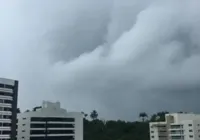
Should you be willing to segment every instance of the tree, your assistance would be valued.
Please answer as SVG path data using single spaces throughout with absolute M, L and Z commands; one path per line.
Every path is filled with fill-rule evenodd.
M 89 121 L 85 119 L 84 120 L 84 139 L 87 140 L 149 140 L 149 123 L 147 122 L 131 122 L 120 120 L 107 120 L 107 122 L 105 124 L 103 120 L 99 119 L 98 119 L 94 121 Z
M 29 112 L 31 111 L 27 109 L 25 112 Z
M 20 108 L 17 108 L 17 113 L 21 113 Z
M 83 112 L 81 112 L 84 118 L 86 119 L 88 115 L 89 114 L 87 114 Z
M 143 112 L 142 111 L 139 115 L 139 116 L 142 120 L 144 123 L 145 119 L 149 118 L 148 117 L 147 113 Z
M 166 114 L 170 113 L 166 111 L 161 111 L 163 112 L 159 112 L 155 114 L 153 114 L 150 120 L 150 121 L 154 122 L 165 121 L 165 114 Z
M 90 115 L 90 116 L 92 120 L 96 120 L 98 118 L 98 114 L 96 110 L 93 110 Z

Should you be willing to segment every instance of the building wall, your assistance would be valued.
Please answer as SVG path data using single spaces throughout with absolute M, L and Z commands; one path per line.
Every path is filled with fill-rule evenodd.
M 167 128 L 167 124 L 164 122 L 160 122 L 162 123 L 150 123 L 150 139 L 153 140 L 167 140 L 168 138 Z
M 18 140 L 22 140 L 22 138 L 25 138 L 25 140 L 29 140 L 30 136 L 30 130 L 34 130 L 31 128 L 30 129 L 30 124 L 34 122 L 31 122 L 31 117 L 40 117 L 44 118 L 49 117 L 70 118 L 75 118 L 75 122 L 69 123 L 75 125 L 75 128 L 71 130 L 75 130 L 75 136 L 74 134 L 75 140 L 83 140 L 83 117 L 81 113 L 75 112 L 68 112 L 60 107 L 60 103 L 52 103 L 48 102 L 46 105 L 46 102 L 44 102 L 42 107 L 44 108 L 38 109 L 35 111 L 28 112 L 22 113 L 18 115 L 18 137 L 17 135 Z M 22 132 L 23 129 L 25 129 L 25 132 Z M 42 128 L 39 130 L 45 130 L 44 128 L 42 129 Z M 45 135 L 46 134 L 42 135 L 45 136 Z M 62 123 L 64 122 L 59 122 Z M 24 126 L 22 125 L 25 124 Z M 64 123 L 66 123 L 65 121 Z M 58 127 L 57 129 L 59 129 Z
M 168 133 L 165 135 L 169 135 L 168 136 L 167 140 L 170 140 L 174 138 L 174 139 L 183 140 L 183 136 L 184 138 L 184 140 L 200 140 L 200 115 L 194 114 L 175 113 L 173 114 L 166 114 L 165 119 L 166 117 L 166 121 L 164 122 L 157 122 L 151 123 L 149 124 L 150 128 L 150 139 L 153 140 L 162 140 L 164 139 L 158 136 L 162 134 L 159 132 L 159 128 L 160 124 L 166 124 Z M 153 135 L 151 132 L 153 129 L 155 133 L 154 134 L 155 137 L 153 139 L 152 136 Z M 157 127 L 152 128 L 151 126 L 153 125 Z
M 30 117 L 26 116 L 26 117 L 19 118 L 18 116 L 18 120 L 17 135 L 17 139 L 24 140 L 22 139 L 27 140 L 28 140 L 30 136 Z
M 194 138 L 196 140 L 200 140 L 200 120 L 193 120 L 192 122 L 192 126 Z M 186 124 L 186 126 L 187 126 L 187 125 Z
M 0 101 L 1 101 L 0 105 L 1 109 L 0 114 L 0 140 L 1 138 L 10 139 L 15 139 L 16 135 L 16 120 L 17 106 L 18 88 L 18 81 L 14 80 L 7 79 L 3 78 L 0 78 Z M 6 136 L 3 131 L 7 131 L 6 133 L 9 131 L 10 131 L 8 135 L 7 133 Z M 6 124 L 6 125 L 10 124 L 10 126 L 2 126 Z

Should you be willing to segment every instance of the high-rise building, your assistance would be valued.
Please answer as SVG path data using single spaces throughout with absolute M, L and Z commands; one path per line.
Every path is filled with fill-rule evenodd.
M 0 140 L 14 140 L 16 137 L 16 125 L 17 107 L 18 87 L 18 81 L 14 80 L 7 79 L 3 78 L 0 78 Z
M 192 114 L 184 113 L 174 113 L 172 114 L 166 114 L 165 117 L 165 122 L 152 122 L 149 124 L 150 128 L 150 139 L 153 140 L 200 140 L 200 115 L 195 114 L 191 113 Z
M 43 101 L 43 102 L 42 106 L 37 107 L 32 111 L 22 113 L 18 114 L 18 128 L 17 133 L 18 131 L 17 139 L 20 140 L 83 140 L 83 118 L 82 113 L 76 112 L 69 112 L 64 109 L 61 108 L 59 102 L 54 103 L 46 101 Z

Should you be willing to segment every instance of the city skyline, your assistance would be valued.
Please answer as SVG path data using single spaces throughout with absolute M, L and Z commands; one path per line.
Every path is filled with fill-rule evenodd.
M 137 120 L 139 112 L 146 112 L 151 115 L 156 112 L 165 110 L 171 112 L 176 112 L 180 111 L 189 112 L 200 112 L 199 108 L 200 88 L 200 69 L 199 65 L 200 59 L 200 44 L 199 40 L 200 32 L 200 2 L 196 0 L 191 1 L 187 0 L 166 0 L 162 1 L 156 0 L 88 0 L 45 0 L 41 1 L 31 0 L 1 0 L 0 3 L 0 77 L 15 79 L 20 80 L 19 93 L 19 107 L 23 110 L 29 109 L 35 107 L 43 100 L 60 101 L 63 107 L 75 111 L 83 111 L 89 113 L 93 110 L 97 110 L 101 118 L 110 119 Z

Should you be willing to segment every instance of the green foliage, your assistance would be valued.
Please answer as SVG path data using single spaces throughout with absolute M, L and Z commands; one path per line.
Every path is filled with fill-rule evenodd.
M 83 112 L 81 112 L 84 118 L 86 119 L 88 115 L 89 114 L 87 114 Z
M 142 111 L 139 115 L 140 119 L 141 117 L 143 122 L 146 121 L 144 120 L 148 118 L 148 117 L 147 113 L 143 112 Z
M 20 108 L 17 108 L 17 113 L 21 113 Z
M 164 111 L 163 112 L 159 112 L 155 114 L 153 114 L 150 120 L 152 122 L 156 122 L 165 121 L 165 114 L 168 114 L 170 112 Z
M 93 110 L 90 115 L 90 116 L 92 120 L 96 120 L 98 118 L 98 114 L 96 110 Z
M 29 112 L 31 111 L 27 109 L 25 112 Z
M 128 122 L 117 120 L 119 121 L 113 121 L 113 120 L 105 122 L 105 124 L 103 121 L 96 119 L 98 120 L 87 121 L 89 120 L 84 119 L 84 140 L 149 140 L 149 126 L 148 122 Z
M 90 121 L 84 118 L 84 140 L 149 140 L 149 121 L 165 121 L 165 114 L 169 112 L 167 112 L 165 111 L 154 114 L 150 117 L 150 120 L 148 120 L 148 116 L 147 113 L 143 112 L 139 114 L 139 118 L 143 119 L 142 120 L 141 122 L 136 122 L 138 121 L 132 122 L 128 122 L 119 120 L 117 121 L 112 120 L 106 121 L 101 120 L 97 119 L 98 113 L 94 111 L 93 110 L 90 116 L 92 119 L 92 121 Z M 95 117 L 91 117 L 94 115 Z M 93 114 L 97 114 L 97 115 L 95 115 Z

